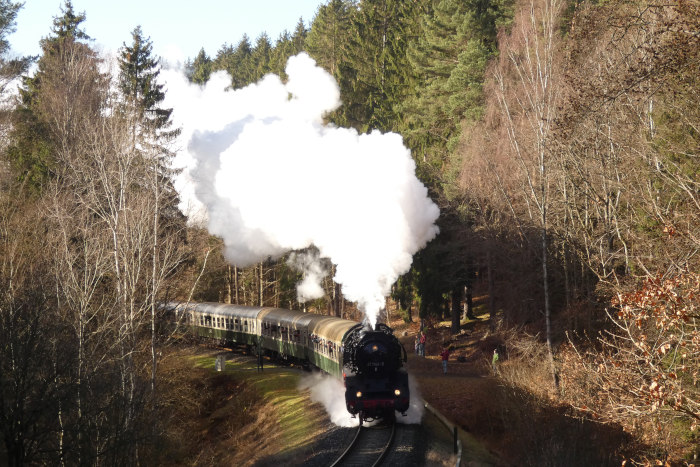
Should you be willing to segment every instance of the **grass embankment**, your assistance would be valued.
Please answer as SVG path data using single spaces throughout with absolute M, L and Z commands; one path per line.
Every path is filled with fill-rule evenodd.
M 227 353 L 226 370 L 219 372 L 214 370 L 217 351 L 189 348 L 175 352 L 165 359 L 162 370 L 167 379 L 178 383 L 170 385 L 171 391 L 164 390 L 166 440 L 157 459 L 158 465 L 253 465 L 273 456 L 276 461 L 284 463 L 284 458 L 304 456 L 324 429 L 323 410 L 316 404 L 310 404 L 307 391 L 298 390 L 301 372 L 294 368 L 270 366 L 268 361 L 263 372 L 258 372 L 252 359 Z

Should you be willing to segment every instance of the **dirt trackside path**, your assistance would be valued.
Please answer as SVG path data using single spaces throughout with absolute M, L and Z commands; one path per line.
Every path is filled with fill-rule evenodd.
M 413 349 L 419 326 L 418 322 L 406 324 L 399 319 L 389 322 L 408 352 L 408 371 L 416 378 L 421 396 L 454 424 L 465 430 L 461 438 L 465 447 L 462 458 L 462 466 L 591 466 L 619 466 L 633 447 L 630 435 L 617 426 L 599 423 L 582 416 L 572 408 L 552 397 L 542 397 L 498 376 L 509 372 L 517 374 L 529 371 L 527 363 L 519 360 L 515 352 L 508 358 L 504 334 L 493 334 L 489 329 L 488 314 L 477 315 L 477 319 L 462 324 L 460 333 L 452 335 L 448 322 L 437 323 L 426 329 L 426 357 L 419 357 Z M 440 353 L 446 344 L 451 348 L 447 375 L 443 374 Z M 498 349 L 500 356 L 494 372 L 492 361 L 494 349 Z
M 497 413 L 501 388 L 497 379 L 491 376 L 486 355 L 481 355 L 480 348 L 482 344 L 476 336 L 463 335 L 452 338 L 447 327 L 427 330 L 426 357 L 419 357 L 414 350 L 414 341 L 419 327 L 418 323 L 406 324 L 400 321 L 392 321 L 390 325 L 403 344 L 408 354 L 407 370 L 417 380 L 419 392 L 423 399 L 463 430 L 459 435 L 463 445 L 462 466 L 491 466 L 508 465 L 503 462 L 498 448 L 502 434 L 497 421 L 501 419 L 501 414 Z M 448 342 L 455 347 L 449 359 L 447 376 L 443 374 L 440 354 L 444 342 Z M 456 357 L 464 357 L 465 362 L 458 362 Z

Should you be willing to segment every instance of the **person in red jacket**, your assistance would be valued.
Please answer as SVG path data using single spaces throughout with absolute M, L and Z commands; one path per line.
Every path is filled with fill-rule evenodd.
M 446 374 L 447 372 L 447 363 L 449 358 L 450 352 L 450 348 L 446 346 L 440 354 L 442 361 L 443 373 Z
M 419 347 L 419 354 L 420 356 L 425 357 L 425 355 L 426 335 L 422 332 L 420 332 Z

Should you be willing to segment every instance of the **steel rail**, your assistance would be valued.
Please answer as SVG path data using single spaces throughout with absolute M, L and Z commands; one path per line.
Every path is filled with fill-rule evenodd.
M 363 445 L 358 445 L 358 441 L 362 432 L 367 432 L 373 428 L 369 427 L 364 427 L 360 424 L 352 441 L 339 457 L 331 464 L 331 467 L 337 467 L 343 465 L 344 462 L 348 460 L 349 456 L 353 451 L 361 449 Z M 396 422 L 392 420 L 390 428 L 391 430 L 388 440 L 384 445 L 376 460 L 371 465 L 373 467 L 380 466 L 389 451 L 394 440 L 396 431 Z M 369 465 L 368 462 L 363 465 Z

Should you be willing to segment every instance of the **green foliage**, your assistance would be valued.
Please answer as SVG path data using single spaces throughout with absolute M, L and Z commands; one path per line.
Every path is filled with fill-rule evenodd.
M 91 38 L 78 26 L 87 19 L 84 12 L 76 14 L 73 8 L 71 0 L 66 0 L 64 6 L 61 8 L 62 16 L 54 17 L 52 31 L 56 35 L 46 40 L 42 40 L 42 49 L 46 43 L 59 42 L 64 39 L 77 40 L 87 40 Z
M 214 62 L 213 70 L 226 70 L 232 78 L 231 87 L 235 89 L 241 88 L 253 82 L 252 47 L 248 37 L 245 33 L 235 48 L 225 44 L 218 52 Z
M 55 162 L 52 155 L 52 146 L 50 141 L 44 137 L 47 132 L 43 123 L 27 108 L 16 110 L 14 117 L 15 124 L 12 134 L 14 142 L 7 149 L 7 155 L 14 173 L 17 174 L 18 180 L 24 184 L 26 188 L 35 193 L 39 192 L 44 183 L 49 179 L 54 172 Z
M 269 73 L 271 69 L 270 66 L 272 47 L 269 38 L 266 33 L 262 33 L 256 40 L 256 42 L 251 54 L 252 75 L 251 77 L 253 82 L 260 80 L 265 75 Z
M 301 17 L 292 36 L 286 30 L 281 34 L 271 52 L 270 65 L 270 71 L 285 80 L 287 79 L 285 69 L 288 59 L 293 56 L 305 50 L 305 43 L 308 32 Z
M 152 55 L 152 44 L 149 38 L 144 37 L 141 27 L 137 26 L 132 32 L 132 44 L 128 47 L 125 43 L 120 51 L 119 68 L 119 88 L 129 104 L 135 106 L 144 130 L 155 134 L 157 139 L 163 139 L 171 124 L 172 109 L 167 109 L 160 107 L 165 98 L 164 85 L 157 82 L 160 71 L 159 59 Z M 176 132 L 166 135 L 170 138 L 178 134 Z
M 347 47 L 352 12 L 354 7 L 354 3 L 346 0 L 330 0 L 328 3 L 320 6 L 306 38 L 306 48 L 311 56 L 316 60 L 317 64 L 338 79 L 337 74 Z
M 201 84 L 205 84 L 209 79 L 212 72 L 213 64 L 212 60 L 206 53 L 203 47 L 193 61 L 187 60 L 185 66 L 185 73 L 190 82 Z
M 0 0 L 0 94 L 4 98 L 4 94 L 12 80 L 21 74 L 25 72 L 31 60 L 31 57 L 10 57 L 10 45 L 7 37 L 16 31 L 16 21 L 17 15 L 23 4 L 19 3 L 14 3 L 8 0 Z
M 46 108 L 45 86 L 54 87 L 61 84 L 65 61 L 72 59 L 77 55 L 95 57 L 95 53 L 84 44 L 77 41 L 89 38 L 80 27 L 85 18 L 85 13 L 75 14 L 71 2 L 67 1 L 61 9 L 62 15 L 54 18 L 52 30 L 53 34 L 40 41 L 43 54 L 38 60 L 36 73 L 32 76 L 23 76 L 20 91 L 20 102 L 12 114 L 12 130 L 10 134 L 11 142 L 7 149 L 8 159 L 16 177 L 27 190 L 38 193 L 49 179 L 55 174 L 55 142 L 48 123 L 50 113 L 57 109 Z M 16 15 L 16 7 L 9 7 L 8 13 L 12 16 Z M 80 89 L 73 89 L 77 94 Z M 19 69 L 26 69 L 26 65 Z
M 496 38 L 498 25 L 505 22 L 510 12 L 507 2 L 441 0 L 434 3 L 433 12 L 422 17 L 420 36 L 408 47 L 408 58 L 418 77 L 418 83 L 414 93 L 400 108 L 404 123 L 402 131 L 411 147 L 416 149 L 439 168 L 447 159 L 447 154 L 455 151 L 460 137 L 460 125 L 464 119 L 478 120 L 483 112 L 483 90 L 484 74 L 488 60 L 496 53 Z

